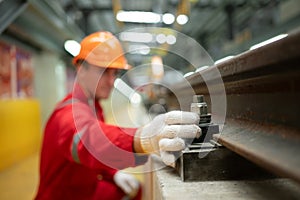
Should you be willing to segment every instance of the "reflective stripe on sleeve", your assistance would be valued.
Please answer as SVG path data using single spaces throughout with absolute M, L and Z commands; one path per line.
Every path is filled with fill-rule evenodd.
M 80 132 L 76 133 L 73 137 L 72 145 L 71 150 L 72 157 L 73 159 L 76 163 L 80 164 L 80 161 L 78 153 L 78 145 L 82 136 L 85 132 L 87 128 L 88 127 L 84 127 Z

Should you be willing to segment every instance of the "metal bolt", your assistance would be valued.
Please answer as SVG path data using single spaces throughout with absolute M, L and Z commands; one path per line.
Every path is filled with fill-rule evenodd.
M 202 95 L 194 95 L 193 98 L 193 103 L 203 103 L 204 101 L 204 96 Z
M 194 95 L 193 98 L 193 103 L 191 105 L 191 112 L 197 113 L 199 116 L 204 115 L 206 115 L 208 111 L 206 102 L 204 102 L 204 96 L 202 95 Z

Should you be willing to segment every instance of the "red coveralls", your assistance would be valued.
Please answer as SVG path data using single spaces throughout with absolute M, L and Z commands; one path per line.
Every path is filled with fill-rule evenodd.
M 40 175 L 40 180 L 39 187 L 36 199 L 50 200 L 87 199 L 122 199 L 125 195 L 122 190 L 114 184 L 113 177 L 117 170 L 138 165 L 143 164 L 147 161 L 147 156 L 138 156 L 133 153 L 133 139 L 136 129 L 134 128 L 122 128 L 106 124 L 105 125 L 101 106 L 97 101 L 91 102 L 95 106 L 90 106 L 87 98 L 82 91 L 79 85 L 76 85 L 72 93 L 67 96 L 63 101 L 58 104 L 55 110 L 49 119 L 45 128 L 43 143 L 41 154 Z M 141 197 L 141 191 L 139 191 L 138 198 Z

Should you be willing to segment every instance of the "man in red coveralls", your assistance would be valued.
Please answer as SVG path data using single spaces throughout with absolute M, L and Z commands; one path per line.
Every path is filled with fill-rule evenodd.
M 175 155 L 169 152 L 182 150 L 185 146 L 184 138 L 200 137 L 201 131 L 197 125 L 199 118 L 195 113 L 176 111 L 172 111 L 155 117 L 151 122 L 140 128 L 126 128 L 105 124 L 101 106 L 98 101 L 108 98 L 112 89 L 118 70 L 130 68 L 125 58 L 120 42 L 110 32 L 95 32 L 82 40 L 80 53 L 72 60 L 76 67 L 77 75 L 73 91 L 58 103 L 54 111 L 50 117 L 45 128 L 41 155 L 39 188 L 36 199 L 66 200 L 71 199 L 122 199 L 126 198 L 141 199 L 140 183 L 131 175 L 120 170 L 146 163 L 149 153 L 157 153 L 167 165 L 172 165 L 175 161 Z

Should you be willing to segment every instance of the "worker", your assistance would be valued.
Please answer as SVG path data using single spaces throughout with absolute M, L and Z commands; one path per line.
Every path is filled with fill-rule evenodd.
M 176 160 L 172 151 L 181 151 L 185 145 L 185 138 L 200 137 L 201 129 L 196 125 L 200 118 L 194 113 L 179 111 L 172 111 L 158 116 L 144 126 L 137 128 L 124 128 L 105 123 L 100 101 L 109 97 L 118 71 L 130 69 L 119 40 L 109 32 L 102 31 L 90 34 L 82 40 L 80 52 L 73 60 L 77 75 L 72 92 L 59 102 L 46 124 L 43 139 L 40 164 L 40 178 L 38 191 L 35 198 L 39 200 L 49 199 L 53 200 L 80 199 L 141 199 L 141 185 L 133 175 L 126 173 L 121 169 L 141 165 L 147 162 L 148 155 L 152 153 L 159 155 L 166 164 L 171 165 Z

